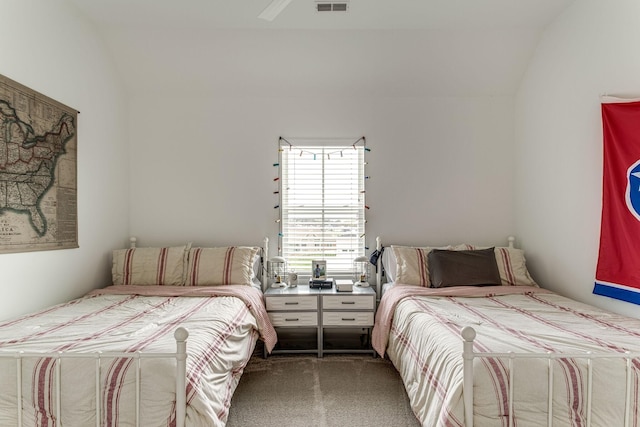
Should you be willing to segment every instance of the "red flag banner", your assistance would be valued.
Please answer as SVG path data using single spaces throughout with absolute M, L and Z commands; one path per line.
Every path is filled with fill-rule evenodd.
M 594 293 L 634 303 L 640 305 L 640 99 L 628 100 L 607 97 L 602 99 L 603 143 L 603 184 L 601 232 Z

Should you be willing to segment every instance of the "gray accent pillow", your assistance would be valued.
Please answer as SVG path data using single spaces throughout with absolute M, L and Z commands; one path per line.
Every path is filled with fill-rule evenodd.
M 471 286 L 502 285 L 493 247 L 485 249 L 477 250 L 444 250 L 434 249 L 428 255 L 429 271 L 431 286 L 435 288 L 455 286 Z

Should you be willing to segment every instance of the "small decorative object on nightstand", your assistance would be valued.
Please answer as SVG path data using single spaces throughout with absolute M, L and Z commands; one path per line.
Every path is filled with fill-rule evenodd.
M 337 279 L 335 282 L 336 286 L 336 290 L 339 292 L 352 292 L 353 288 L 353 281 L 350 279 Z
M 269 279 L 271 283 L 271 288 L 279 288 L 286 287 L 286 277 L 285 277 L 287 269 L 286 265 L 286 261 L 283 257 L 278 256 L 270 258 L 269 263 Z
M 369 287 L 368 278 L 369 280 L 369 259 L 365 256 L 360 256 L 354 259 L 354 276 L 355 286 L 362 287 Z

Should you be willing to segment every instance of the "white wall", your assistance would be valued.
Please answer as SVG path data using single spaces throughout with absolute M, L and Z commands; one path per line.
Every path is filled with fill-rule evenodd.
M 79 249 L 62 250 L 0 255 L 0 318 L 6 318 L 82 295 L 91 289 L 105 285 L 110 279 L 110 250 L 126 244 L 128 232 L 128 159 L 125 97 L 118 79 L 99 39 L 76 10 L 61 0 L 1 0 L 0 5 L 0 73 L 71 107 L 80 111 L 78 122 L 78 193 Z
M 456 240 L 496 245 L 496 237 L 516 233 L 529 258 L 534 275 L 542 284 L 581 300 L 634 315 L 637 307 L 591 294 L 597 254 L 601 189 L 601 131 L 598 95 L 603 93 L 639 95 L 637 83 L 640 67 L 636 46 L 640 35 L 640 4 L 635 0 L 578 0 L 544 33 L 515 102 L 508 96 L 435 97 L 422 93 L 420 97 L 361 96 L 288 98 L 239 96 L 177 95 L 173 92 L 133 96 L 127 106 L 124 91 L 94 30 L 63 0 L 1 0 L 0 5 L 0 37 L 5 40 L 0 57 L 1 73 L 81 111 L 79 122 L 79 249 L 0 255 L 0 291 L 11 296 L 0 301 L 0 317 L 6 317 L 76 296 L 109 281 L 109 250 L 124 245 L 129 231 L 140 238 L 140 244 L 175 243 L 191 240 L 197 243 L 261 243 L 263 236 L 276 237 L 273 184 L 277 136 L 367 136 L 369 148 L 368 219 L 368 245 L 380 234 L 386 243 L 449 243 Z
M 509 97 L 392 98 L 374 97 L 369 98 L 347 97 L 255 98 L 173 97 L 163 93 L 156 96 L 135 96 L 130 105 L 131 137 L 131 230 L 143 244 L 193 242 L 197 244 L 260 244 L 265 236 L 276 242 L 277 230 L 273 178 L 278 175 L 272 164 L 277 161 L 277 141 L 279 136 L 366 136 L 371 151 L 368 155 L 367 203 L 372 208 L 368 211 L 367 244 L 373 249 L 378 234 L 388 243 L 433 243 L 470 241 L 481 244 L 501 243 L 513 230 L 513 99 Z
M 602 165 L 602 133 L 599 96 L 604 93 L 639 97 L 638 77 L 640 73 L 640 3 L 636 0 L 578 0 L 547 29 L 532 60 L 517 98 L 516 128 L 517 140 L 516 205 L 517 233 L 528 254 L 532 273 L 543 285 L 579 300 L 640 318 L 640 309 L 635 305 L 592 294 L 598 248 L 600 225 Z

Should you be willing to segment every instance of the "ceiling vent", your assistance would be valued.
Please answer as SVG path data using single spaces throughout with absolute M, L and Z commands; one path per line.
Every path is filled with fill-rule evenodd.
M 317 1 L 316 4 L 316 12 L 347 12 L 349 3 L 348 1 Z

